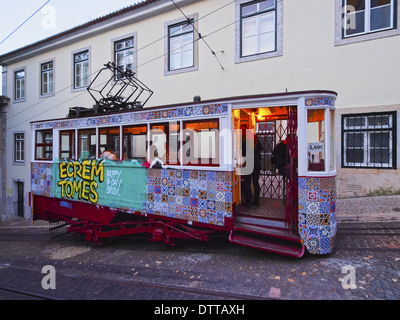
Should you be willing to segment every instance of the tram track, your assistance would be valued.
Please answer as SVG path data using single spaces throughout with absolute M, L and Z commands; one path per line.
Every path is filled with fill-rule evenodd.
M 265 254 L 257 250 L 234 245 L 222 236 L 218 236 L 215 240 L 208 244 L 195 242 L 185 242 L 173 248 L 160 243 L 149 243 L 145 237 L 116 238 L 102 248 L 84 242 L 81 236 L 64 236 L 52 241 L 46 230 L 36 231 L 22 229 L 4 230 L 0 231 L 0 248 L 6 248 L 0 260 L 0 298 L 9 295 L 14 299 L 53 300 L 93 300 L 114 299 L 147 300 L 276 300 L 287 298 L 284 278 L 276 282 L 277 272 L 264 279 L 262 289 L 251 290 L 246 286 L 247 273 L 250 280 L 254 278 L 254 274 L 248 272 L 252 268 L 263 276 L 264 264 L 281 265 L 292 264 L 293 260 L 282 256 Z M 372 255 L 377 252 L 376 257 L 397 257 L 400 250 L 399 226 L 387 224 L 377 225 L 370 224 L 370 226 L 345 225 L 337 231 L 334 258 L 363 255 L 357 252 L 365 251 Z M 50 264 L 56 268 L 57 280 L 57 289 L 43 291 L 41 285 L 43 264 Z M 215 262 L 229 259 L 238 263 L 233 274 L 235 282 L 228 277 L 216 266 L 212 267 L 203 258 Z M 310 263 L 315 266 L 315 257 L 310 254 L 298 263 L 304 263 L 302 270 Z M 26 248 L 27 253 L 15 254 L 12 245 L 15 240 L 16 248 Z M 69 254 L 75 251 L 84 253 L 77 259 L 68 260 Z M 283 296 L 276 297 L 270 293 L 279 289 Z M 95 250 L 82 250 L 83 247 L 100 248 Z M 291 277 L 294 282 L 301 281 L 303 275 L 299 278 Z M 247 260 L 256 263 L 247 265 Z M 224 279 L 219 284 L 215 279 Z M 390 243 L 394 243 L 394 247 L 389 247 Z M 203 268 L 207 264 L 207 273 Z M 238 279 L 243 286 L 237 284 Z M 182 262 L 187 264 L 182 268 Z
M 343 225 L 337 228 L 335 250 L 356 251 L 390 252 L 400 252 L 400 226 L 398 222 L 390 223 L 380 222 L 382 223 L 365 223 L 360 226 L 358 225 Z
M 339 236 L 400 236 L 400 228 L 399 228 L 372 227 L 374 228 L 342 228 L 338 229 L 336 235 Z
M 1 291 L 9 296 L 10 295 L 14 298 L 20 300 L 30 299 L 37 300 L 64 300 L 57 297 L 47 295 L 39 294 L 41 293 L 32 292 L 14 288 L 6 287 L 1 287 L 0 285 L 0 294 L 1 296 Z
M 400 252 L 400 223 L 391 224 L 389 223 L 370 223 L 370 228 L 366 222 L 363 226 L 358 226 L 346 224 L 339 227 L 336 234 L 336 242 L 335 249 L 339 250 L 360 251 L 368 250 L 378 252 Z M 40 233 L 26 232 L 21 229 L 14 228 L 11 232 L 0 233 L 0 242 L 36 242 L 45 243 L 49 241 L 60 244 L 69 245 L 79 245 L 83 240 L 77 235 L 73 237 L 62 237 L 57 240 L 52 240 L 44 227 Z M 215 236 L 208 245 L 191 241 L 190 245 L 194 247 L 188 247 L 188 242 L 183 242 L 170 250 L 179 250 L 179 253 L 218 254 L 230 255 L 243 248 L 233 245 L 227 248 L 226 245 L 231 243 L 228 241 L 222 245 L 213 246 L 215 242 L 219 243 L 224 238 L 220 236 Z M 148 238 L 136 235 L 137 236 L 127 236 L 111 239 L 107 242 L 103 244 L 103 248 L 117 250 L 129 246 L 129 250 L 135 251 L 139 251 L 143 250 L 156 252 L 161 251 L 160 247 L 152 243 L 148 243 Z M 378 247 L 357 245 L 360 242 L 366 242 L 370 239 L 378 239 L 381 237 L 389 242 L 393 238 L 398 239 L 399 247 L 390 247 L 382 245 Z M 8 230 L 4 227 L 3 230 Z M 248 250 L 247 248 L 242 250 Z
M 262 297 L 254 295 L 251 295 L 200 288 L 195 288 L 178 285 L 160 283 L 142 280 L 124 279 L 113 278 L 104 276 L 95 276 L 71 274 L 66 273 L 61 271 L 57 271 L 57 279 L 62 278 L 70 283 L 73 280 L 78 283 L 82 281 L 95 282 L 101 282 L 113 285 L 125 286 L 134 288 L 136 291 L 140 291 L 144 288 L 157 291 L 158 292 L 162 291 L 170 293 L 179 293 L 189 296 L 188 300 L 194 299 L 231 300 L 280 300 L 276 298 Z M 0 292 L 2 291 L 26 297 L 42 300 L 71 300 L 71 298 L 66 298 L 58 296 L 49 295 L 27 290 L 13 288 L 4 286 L 0 286 Z M 25 272 L 25 276 L 33 272 L 37 274 L 42 273 L 38 270 L 35 270 L 31 268 L 0 263 L 0 268 L 4 269 L 5 268 L 21 272 Z M 137 300 L 141 300 L 141 298 L 137 296 Z M 132 298 L 136 300 L 136 296 Z

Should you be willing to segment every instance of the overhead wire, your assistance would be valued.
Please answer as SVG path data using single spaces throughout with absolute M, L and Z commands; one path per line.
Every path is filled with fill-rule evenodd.
M 73 87 L 73 84 L 72 84 L 65 87 L 57 92 L 51 96 L 45 97 L 41 100 L 25 109 L 18 112 L 7 118 L 7 121 L 27 111 L 28 110 L 33 108 L 51 98 Z M 87 93 L 86 89 L 84 92 L 75 95 L 75 96 L 68 99 L 36 115 L 40 115 L 61 105 L 74 99 L 78 98 Z M 226 7 L 235 2 L 235 0 L 231 1 L 201 17 L 194 21 L 199 21 L 209 16 Z M 155 40 L 144 46 L 137 49 L 134 53 L 135 54 L 140 51 L 155 44 L 160 41 L 168 37 L 168 34 L 162 37 Z M 163 54 L 141 64 L 135 67 L 137 69 L 140 67 L 163 57 L 168 54 L 168 52 Z M 83 79 L 91 78 L 94 75 L 100 72 L 101 68 L 100 68 Z M 10 129 L 15 127 L 25 122 L 23 121 L 9 128 Z M 98 87 L 107 82 L 100 83 L 97 87 Z M 192 43 L 197 41 L 200 39 L 195 39 Z M 178 50 L 182 48 L 178 48 L 174 50 Z
M 9 38 L 18 30 L 27 22 L 35 15 L 44 7 L 52 0 L 49 0 L 45 3 L 30 16 L 22 23 L 13 31 L 4 39 L 0 42 L 0 46 L 2 44 Z
M 235 2 L 237 0 L 233 0 L 231 1 L 207 14 L 198 18 L 197 20 L 194 20 L 194 22 L 197 22 L 209 16 L 226 7 Z M 148 47 L 158 42 L 159 41 L 164 40 L 167 36 L 168 38 L 168 34 L 167 34 L 162 37 L 158 39 L 153 41 L 146 45 L 141 47 L 135 51 L 133 52 L 135 53 Z M 171 36 L 172 35 L 176 33 L 180 31 L 178 30 L 171 32 Z
M 192 25 L 198 36 L 198 38 L 202 40 L 208 48 L 217 61 L 223 71 L 225 69 L 217 56 L 215 52 L 197 29 L 191 19 L 189 19 L 179 6 L 174 0 L 171 0 L 172 2 L 182 14 L 186 19 L 188 23 Z
M 219 32 L 224 29 L 241 21 L 241 19 L 238 19 L 203 36 L 194 39 L 191 43 L 195 43 L 201 39 L 206 43 L 205 38 Z M 38 105 L 44 101 L 72 87 L 72 85 L 69 85 L 50 97 L 48 97 L 12 116 L 6 119 L 8 120 L 28 110 L 29 109 Z M 70 98 L 35 115 L 37 116 L 45 113 L 65 103 L 75 99 L 87 93 L 86 89 L 85 91 Z M 151 59 L 137 66 L 136 65 L 136 69 L 161 58 L 169 54 L 167 51 L 166 53 Z M 147 45 L 136 50 L 135 52 L 137 52 L 156 43 L 161 40 L 165 39 L 169 35 L 166 35 L 152 42 Z M 236 1 L 234 0 L 220 7 L 199 19 L 197 21 L 208 16 L 229 5 Z M 222 69 L 224 69 L 218 58 L 213 50 L 208 46 L 212 53 L 216 58 Z M 8 128 L 7 131 L 25 122 L 26 120 L 19 123 Z M 99 72 L 101 69 L 99 70 L 87 76 L 90 77 Z M 97 85 L 96 88 L 106 83 L 108 81 L 104 81 L 104 82 Z M 180 10 L 186 19 L 187 18 L 185 14 Z M 277 0 L 276 3 L 283 1 L 281 0 Z M 183 45 L 181 48 L 177 48 L 176 50 L 182 49 Z M 198 30 L 194 30 L 198 33 Z M 175 3 L 173 0 L 170 1 Z

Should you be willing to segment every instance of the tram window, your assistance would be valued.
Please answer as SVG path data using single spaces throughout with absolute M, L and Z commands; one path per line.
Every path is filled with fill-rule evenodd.
M 123 146 L 123 160 L 136 159 L 146 159 L 147 153 L 147 125 L 143 125 L 141 126 L 136 126 L 124 127 Z
M 335 111 L 331 109 L 329 114 L 330 116 L 330 171 L 334 171 L 336 169 L 335 156 Z
M 75 131 L 61 131 L 60 134 L 60 155 L 59 153 L 60 160 L 65 160 L 63 159 L 69 160 L 74 159 L 75 147 Z
M 78 133 L 78 158 L 81 160 L 93 158 L 97 157 L 96 156 L 96 130 L 94 129 L 90 129 L 86 130 L 79 130 Z
M 109 160 L 120 160 L 120 127 L 113 127 L 111 128 L 103 128 L 99 130 L 99 154 L 101 158 L 106 158 Z
M 326 170 L 325 165 L 325 110 L 319 109 L 314 110 L 307 110 L 307 141 L 308 167 L 308 171 L 316 171 L 320 172 Z
M 160 159 L 163 163 L 173 165 L 179 165 L 179 141 L 180 127 L 179 123 L 175 122 L 166 123 L 154 124 L 151 125 L 151 132 L 150 139 L 151 143 L 150 150 L 150 161 L 152 161 L 156 158 Z
M 194 165 L 219 166 L 219 119 L 214 120 L 198 121 L 184 122 L 184 136 L 183 138 L 185 143 L 183 149 L 183 154 L 184 164 Z
M 35 160 L 52 160 L 53 152 L 53 134 L 52 130 L 46 130 L 42 131 L 37 131 L 36 133 Z

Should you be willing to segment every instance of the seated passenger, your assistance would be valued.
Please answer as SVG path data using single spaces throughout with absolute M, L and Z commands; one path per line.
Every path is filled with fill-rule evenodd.
M 114 161 L 117 161 L 118 159 L 116 155 L 110 145 L 107 145 L 105 148 L 105 150 L 103 152 L 100 156 L 100 158 L 106 159 Z

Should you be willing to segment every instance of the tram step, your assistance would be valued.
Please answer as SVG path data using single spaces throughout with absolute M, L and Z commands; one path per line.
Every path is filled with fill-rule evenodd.
M 304 254 L 304 245 L 301 244 L 293 245 L 288 244 L 288 242 L 285 243 L 279 242 L 279 239 L 266 239 L 268 238 L 263 239 L 257 238 L 252 235 L 251 236 L 239 234 L 232 230 L 228 239 L 233 243 L 266 251 L 293 257 L 301 258 Z
M 298 242 L 300 242 L 300 236 L 291 234 L 288 230 L 281 228 L 271 227 L 267 226 L 250 224 L 246 223 L 240 223 L 236 222 L 234 226 L 234 230 L 243 231 L 251 233 L 254 233 L 267 236 L 274 237 L 287 240 Z

